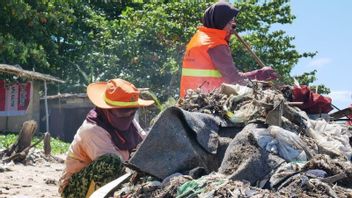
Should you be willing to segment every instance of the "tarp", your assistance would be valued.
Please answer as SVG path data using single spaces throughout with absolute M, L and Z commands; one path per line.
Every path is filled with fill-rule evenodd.
M 204 168 L 208 173 L 216 169 L 220 165 L 220 161 L 217 162 L 217 151 L 220 145 L 218 133 L 220 122 L 214 117 L 210 115 L 196 112 L 188 112 L 176 107 L 170 107 L 161 113 L 158 119 L 151 129 L 148 135 L 128 162 L 131 167 L 159 178 L 163 179 L 172 174 L 178 172 L 182 173 L 198 167 Z
M 299 87 L 295 86 L 292 92 L 293 92 L 293 102 L 303 102 L 303 104 L 298 107 L 309 114 L 314 114 L 327 113 L 331 111 L 333 109 L 331 105 L 332 99 L 328 97 L 312 92 L 307 86 L 303 85 L 300 86 L 302 87 Z
M 0 116 L 14 116 L 23 115 L 26 113 L 32 94 L 31 95 L 32 89 L 31 83 L 32 82 L 7 84 L 4 80 L 0 80 Z

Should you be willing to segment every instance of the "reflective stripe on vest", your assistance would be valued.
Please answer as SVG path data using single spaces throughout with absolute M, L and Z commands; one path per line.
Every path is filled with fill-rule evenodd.
M 104 99 L 107 104 L 115 106 L 132 106 L 136 105 L 137 106 L 139 105 L 138 101 L 129 102 L 113 101 L 107 98 L 106 97 L 104 94 Z
M 205 69 L 198 69 L 182 68 L 182 76 L 186 76 L 201 77 L 209 77 L 220 78 L 222 77 L 221 73 L 217 70 Z

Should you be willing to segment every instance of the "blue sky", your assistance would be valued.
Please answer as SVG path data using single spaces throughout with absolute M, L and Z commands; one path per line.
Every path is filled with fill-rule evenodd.
M 336 1 L 326 0 L 293 0 L 290 2 L 292 11 L 296 18 L 292 24 L 284 26 L 280 28 L 286 31 L 290 35 L 295 37 L 294 43 L 298 52 L 313 52 L 317 51 L 318 53 L 314 58 L 302 59 L 299 62 L 293 69 L 291 75 L 297 75 L 317 69 L 317 80 L 314 84 L 323 84 L 331 89 L 331 94 L 328 95 L 332 98 L 332 103 L 341 109 L 347 107 L 352 103 L 352 0 L 340 0 Z

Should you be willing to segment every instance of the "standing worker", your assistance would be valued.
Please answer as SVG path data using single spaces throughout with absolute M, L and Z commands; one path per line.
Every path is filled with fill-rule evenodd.
M 223 82 L 232 84 L 236 83 L 243 84 L 245 79 L 270 80 L 276 79 L 277 76 L 274 70 L 270 67 L 265 67 L 261 69 L 245 73 L 239 72 L 233 62 L 231 51 L 229 47 L 229 40 L 233 32 L 236 25 L 236 17 L 239 11 L 228 3 L 220 1 L 207 8 L 204 14 L 203 21 L 203 26 L 200 26 L 197 31 L 188 44 L 186 50 L 183 62 L 180 90 L 180 97 L 184 97 L 187 89 L 196 89 L 200 87 L 202 91 L 209 92 L 220 86 Z
M 121 79 L 113 79 L 106 82 L 92 83 L 87 88 L 87 94 L 90 100 L 95 106 L 88 114 L 82 125 L 78 130 L 69 148 L 68 154 L 65 163 L 65 168 L 60 179 L 60 186 L 59 191 L 64 198 L 70 197 L 74 198 L 79 197 L 87 197 L 98 188 L 115 179 L 121 174 L 122 168 L 122 161 L 128 160 L 130 156 L 130 152 L 142 141 L 146 134 L 134 118 L 134 116 L 139 107 L 148 106 L 155 102 L 151 100 L 143 100 L 139 98 L 139 91 L 133 84 Z

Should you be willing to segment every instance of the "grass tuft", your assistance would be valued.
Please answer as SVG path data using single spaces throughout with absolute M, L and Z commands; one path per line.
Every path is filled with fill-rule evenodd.
M 51 137 L 51 146 L 52 154 L 59 154 L 66 153 L 68 149 L 70 144 L 62 141 L 56 138 Z M 0 150 L 8 148 L 16 141 L 18 135 L 16 134 L 0 134 Z M 42 150 L 43 150 L 43 146 L 44 144 L 42 140 L 38 145 L 35 146 L 35 148 Z M 34 136 L 32 140 L 32 144 L 38 141 L 40 138 L 36 136 Z

